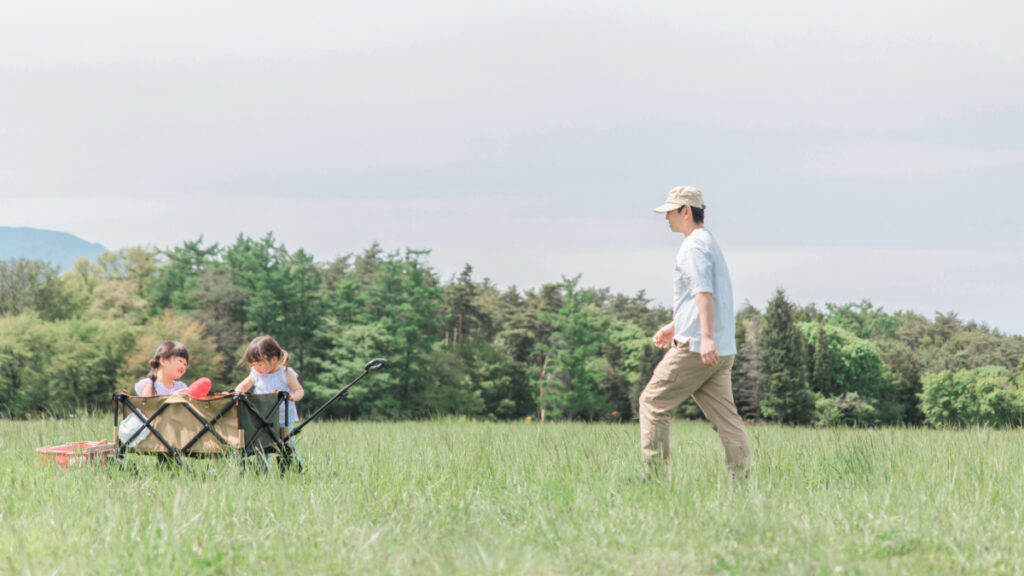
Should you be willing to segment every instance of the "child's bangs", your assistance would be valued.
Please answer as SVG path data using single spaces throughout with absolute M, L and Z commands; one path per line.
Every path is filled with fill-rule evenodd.
M 282 350 L 275 340 L 268 336 L 262 336 L 252 341 L 246 351 L 244 357 L 245 362 L 250 364 L 263 361 L 272 361 L 280 358 L 282 354 Z

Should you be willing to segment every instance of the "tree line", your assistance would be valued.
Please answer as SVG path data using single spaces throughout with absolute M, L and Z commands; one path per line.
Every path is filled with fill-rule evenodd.
M 427 263 L 428 251 L 384 251 L 376 243 L 361 252 L 320 263 L 302 249 L 290 252 L 270 234 L 257 239 L 241 235 L 232 245 L 205 244 L 202 238 L 165 250 L 137 246 L 81 259 L 65 274 L 48 264 L 24 259 L 0 261 L 0 413 L 12 417 L 109 409 L 111 392 L 130 389 L 147 371 L 146 362 L 162 339 L 184 341 L 192 355 L 186 382 L 204 375 L 214 381 L 214 391 L 231 389 L 248 371 L 238 361 L 251 337 L 271 333 L 285 348 L 307 391 L 307 409 L 327 399 L 374 357 L 388 357 L 391 367 L 350 392 L 350 401 L 333 404 L 329 415 L 340 418 L 405 419 L 455 415 L 494 420 L 531 419 L 634 420 L 638 396 L 662 354 L 650 337 L 672 314 L 641 293 L 630 296 L 581 285 L 579 276 L 524 290 L 474 278 L 471 265 L 445 280 Z M 746 303 L 736 316 L 738 352 L 733 377 L 736 402 L 744 418 L 794 424 L 837 425 L 1020 425 L 1024 411 L 1024 336 L 1004 334 L 948 313 L 929 319 L 912 312 L 887 313 L 866 300 L 856 304 L 796 305 L 779 289 L 762 312 Z M 692 400 L 678 409 L 682 417 L 701 417 Z

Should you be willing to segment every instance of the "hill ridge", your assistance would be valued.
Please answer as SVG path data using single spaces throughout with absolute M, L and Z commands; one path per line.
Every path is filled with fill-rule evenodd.
M 0 226 L 0 260 L 16 259 L 21 258 L 44 261 L 59 267 L 62 272 L 71 269 L 77 259 L 83 256 L 93 258 L 107 250 L 102 244 L 87 241 L 68 232 L 27 227 L 18 227 Z

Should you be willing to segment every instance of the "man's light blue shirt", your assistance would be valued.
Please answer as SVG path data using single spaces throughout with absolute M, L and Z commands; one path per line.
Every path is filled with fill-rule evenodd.
M 673 275 L 674 284 L 673 313 L 675 328 L 675 339 L 679 341 L 689 340 L 691 351 L 700 353 L 701 339 L 701 330 L 696 298 L 697 293 L 707 292 L 712 294 L 714 313 L 713 337 L 719 357 L 736 354 L 735 327 L 732 286 L 726 262 L 717 242 L 708 230 L 699 227 L 685 238 L 677 254 Z

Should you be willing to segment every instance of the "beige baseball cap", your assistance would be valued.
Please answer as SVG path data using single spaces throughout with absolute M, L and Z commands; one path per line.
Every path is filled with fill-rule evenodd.
M 669 191 L 668 196 L 664 204 L 654 209 L 654 213 L 666 213 L 673 210 L 676 210 L 685 205 L 688 205 L 699 208 L 704 208 L 702 193 L 699 189 L 691 186 L 681 186 L 673 188 Z

